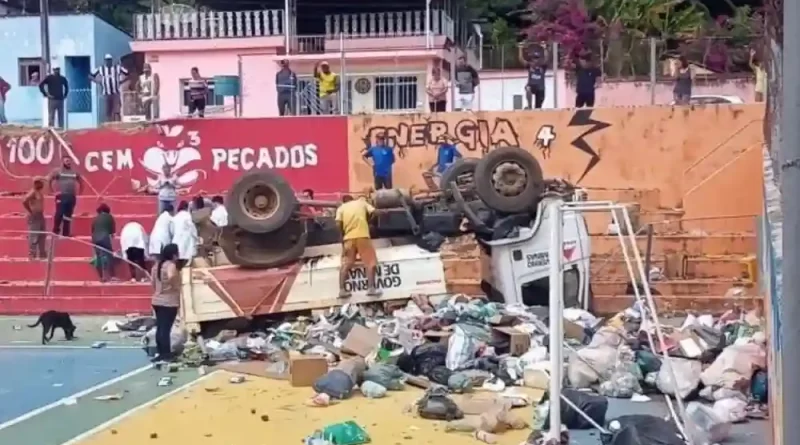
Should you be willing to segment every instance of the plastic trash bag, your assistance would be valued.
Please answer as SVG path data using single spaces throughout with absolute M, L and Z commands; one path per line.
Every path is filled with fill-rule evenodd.
M 640 368 L 635 361 L 635 356 L 632 350 L 626 345 L 621 345 L 617 352 L 617 361 L 613 370 L 608 378 L 600 384 L 599 391 L 600 394 L 608 397 L 623 398 L 630 398 L 636 393 L 641 393 L 642 389 L 639 382 L 643 379 Z
M 327 426 L 321 431 L 322 438 L 335 445 L 359 445 L 369 443 L 371 439 L 365 430 L 353 421 L 346 421 L 348 422 L 339 423 Z
M 587 388 L 600 380 L 601 376 L 608 375 L 612 370 L 616 362 L 617 351 L 616 348 L 607 346 L 590 346 L 569 354 L 567 370 L 567 376 L 571 386 L 574 388 Z
M 363 377 L 364 381 L 371 381 L 377 383 L 389 390 L 400 390 L 404 389 L 404 374 L 397 366 L 386 364 L 375 364 L 364 372 Z
M 738 398 L 726 398 L 715 402 L 713 406 L 713 410 L 717 415 L 721 421 L 725 422 L 736 423 L 741 422 L 747 419 L 747 402 Z
M 236 360 L 240 358 L 240 351 L 235 340 L 232 340 L 218 345 L 217 347 L 207 348 L 209 360 L 213 362 L 221 362 L 225 361 Z
M 375 399 L 385 397 L 387 389 L 381 385 L 372 381 L 364 381 L 361 386 L 360 390 L 364 396 Z
M 608 408 L 608 401 L 606 397 L 566 388 L 562 390 L 562 395 L 570 401 L 599 425 L 605 424 L 605 419 Z M 596 427 L 568 405 L 562 400 L 560 405 L 561 407 L 561 421 L 564 426 L 569 429 L 592 429 Z M 542 430 L 548 430 L 550 426 L 549 409 L 542 425 Z M 537 416 L 546 414 L 537 410 Z M 548 404 L 549 404 L 549 394 L 546 395 Z
M 727 439 L 730 433 L 731 427 L 731 423 L 720 418 L 712 408 L 703 405 L 697 402 L 690 402 L 686 408 L 686 423 L 685 427 L 687 435 L 691 438 L 691 442 L 696 445 L 709 445 L 721 442 Z
M 173 354 L 177 355 L 181 354 L 188 337 L 186 331 L 178 325 L 174 325 L 172 328 L 170 338 L 170 345 Z M 141 338 L 142 345 L 145 350 L 150 356 L 154 356 L 156 351 L 156 343 L 155 338 L 156 328 L 154 327 L 147 331 L 147 333 Z
M 686 445 L 673 421 L 650 415 L 628 415 L 618 417 L 610 420 L 606 427 L 611 435 L 601 434 L 602 445 Z
M 700 382 L 700 377 L 702 370 L 702 365 L 700 361 L 670 357 L 669 362 L 665 362 L 657 374 L 656 381 L 656 386 L 663 394 L 672 395 L 684 399 L 690 394 L 697 389 Z M 678 383 L 673 383 L 672 374 L 670 371 L 670 364 Z
M 452 391 L 457 393 L 461 393 L 470 392 L 473 388 L 473 381 L 469 375 L 465 373 L 457 372 L 451 375 L 448 379 L 446 384 L 448 388 Z
M 349 398 L 352 394 L 354 383 L 348 373 L 338 369 L 335 369 L 330 371 L 316 380 L 313 385 L 313 389 L 318 393 L 323 393 L 328 395 L 332 398 L 341 400 Z
M 448 369 L 444 366 L 438 366 L 434 368 L 426 375 L 431 382 L 444 386 L 448 385 L 449 379 L 454 373 Z
M 452 334 L 449 339 L 446 360 L 446 365 L 449 370 L 456 371 L 462 368 L 467 362 L 475 357 L 478 347 L 478 341 L 474 337 L 470 336 L 462 326 L 456 325 Z
M 449 421 L 461 419 L 465 416 L 455 402 L 446 395 L 446 389 L 439 387 L 435 387 L 429 389 L 421 399 L 416 404 L 417 414 L 424 419 L 437 420 L 444 420 Z
M 701 373 L 701 380 L 705 386 L 714 387 L 721 387 L 731 389 L 736 389 L 746 385 L 750 380 L 755 370 L 766 369 L 766 351 L 758 344 L 750 344 L 727 346 L 720 354 L 712 364 Z

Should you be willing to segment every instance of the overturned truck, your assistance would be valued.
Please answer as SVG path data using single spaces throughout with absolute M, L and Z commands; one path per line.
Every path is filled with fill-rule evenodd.
M 440 190 L 416 194 L 401 189 L 377 190 L 367 198 L 377 210 L 370 224 L 379 264 L 376 283 L 384 291 L 380 298 L 366 297 L 366 272 L 360 265 L 353 268 L 344 286 L 354 294 L 345 301 L 338 298 L 341 257 L 341 236 L 331 212 L 317 211 L 334 208 L 340 203 L 298 199 L 287 181 L 274 171 L 253 171 L 242 176 L 231 188 L 226 202 L 230 224 L 220 233 L 219 244 L 230 265 L 188 268 L 184 273 L 184 319 L 191 328 L 206 322 L 326 307 L 347 303 L 357 303 L 407 298 L 413 294 L 441 295 L 452 289 L 445 280 L 445 263 L 439 250 L 446 238 L 472 236 L 481 248 L 481 271 L 457 278 L 472 280 L 492 300 L 531 305 L 546 304 L 548 290 L 550 229 L 547 207 L 555 202 L 577 199 L 574 187 L 559 180 L 545 180 L 539 162 L 527 151 L 512 147 L 496 149 L 480 159 L 460 159 L 446 170 L 440 179 Z M 564 216 L 564 261 L 565 305 L 589 307 L 589 268 L 590 246 L 586 222 L 579 213 L 567 212 Z M 459 258 L 454 258 L 452 268 L 458 268 Z

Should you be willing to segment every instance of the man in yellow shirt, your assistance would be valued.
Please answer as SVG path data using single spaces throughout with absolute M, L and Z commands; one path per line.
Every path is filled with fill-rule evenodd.
M 338 95 L 340 88 L 339 76 L 331 71 L 327 62 L 323 61 L 314 66 L 314 76 L 317 80 L 318 84 L 321 112 L 323 114 L 338 114 Z
M 349 298 L 353 294 L 345 287 L 351 268 L 359 256 L 366 270 L 368 286 L 367 295 L 375 297 L 382 295 L 382 291 L 375 286 L 375 278 L 377 263 L 376 253 L 371 241 L 369 229 L 369 220 L 376 209 L 363 198 L 354 200 L 352 196 L 347 195 L 343 196 L 343 204 L 337 209 L 335 219 L 342 234 L 343 245 L 342 262 L 340 270 L 340 289 L 339 298 Z

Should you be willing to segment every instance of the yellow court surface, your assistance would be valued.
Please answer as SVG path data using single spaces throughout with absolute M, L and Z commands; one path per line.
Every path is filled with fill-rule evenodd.
M 405 391 L 391 392 L 384 399 L 366 399 L 357 390 L 352 398 L 328 407 L 308 407 L 305 403 L 313 394 L 312 388 L 294 388 L 284 381 L 248 376 L 244 383 L 234 384 L 228 381 L 234 374 L 218 370 L 212 375 L 152 406 L 138 411 L 80 442 L 80 445 L 112 445 L 173 444 L 221 445 L 244 444 L 260 445 L 299 444 L 316 429 L 338 422 L 353 420 L 368 432 L 374 444 L 423 444 L 474 445 L 479 442 L 468 433 L 444 433 L 444 423 L 422 419 L 403 411 L 421 395 L 423 391 L 409 387 Z M 499 444 L 518 445 L 525 440 L 531 430 L 508 431 L 499 437 Z M 532 416 L 532 408 L 528 407 L 513 411 L 528 422 Z

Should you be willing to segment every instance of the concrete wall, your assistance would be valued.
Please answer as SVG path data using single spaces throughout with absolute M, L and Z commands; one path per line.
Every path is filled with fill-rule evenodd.
M 66 15 L 52 17 L 50 21 L 50 34 L 51 64 L 62 67 L 62 74 L 72 81 L 70 99 L 79 103 L 67 104 L 67 109 L 80 110 L 67 113 L 67 123 L 70 128 L 82 128 L 93 127 L 97 124 L 96 89 L 85 82 L 81 84 L 84 72 L 76 72 L 72 69 L 80 64 L 73 58 L 89 57 L 89 67 L 94 67 L 106 52 L 117 58 L 130 52 L 128 44 L 130 38 L 122 32 L 91 15 Z M 10 83 L 12 87 L 6 102 L 6 113 L 10 122 L 41 125 L 43 101 L 37 86 L 23 86 L 20 78 L 19 59 L 41 58 L 40 18 L 33 16 L 0 18 L 0 75 Z
M 514 110 L 514 95 L 520 95 L 524 103 L 524 87 L 526 83 L 526 72 L 521 70 L 514 71 L 481 71 L 481 84 L 479 88 L 480 108 L 485 111 L 494 110 Z M 601 107 L 628 106 L 643 106 L 652 104 L 651 83 L 645 81 L 611 80 L 601 84 L 597 91 L 596 106 Z M 693 86 L 693 95 L 717 95 L 738 96 L 748 103 L 754 102 L 754 79 L 746 77 L 724 80 L 696 80 Z M 547 87 L 547 92 L 543 108 L 571 108 L 574 104 L 575 91 L 574 84 L 562 71 L 554 75 L 550 72 L 551 80 Z M 669 81 L 657 81 L 655 91 L 655 105 L 667 105 L 673 102 L 673 83 Z M 555 95 L 559 97 L 555 102 Z

